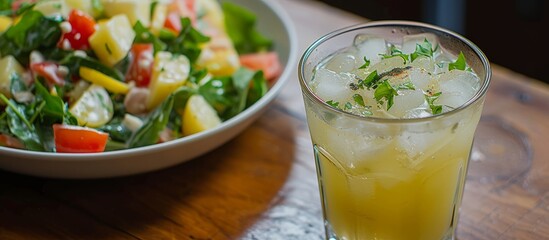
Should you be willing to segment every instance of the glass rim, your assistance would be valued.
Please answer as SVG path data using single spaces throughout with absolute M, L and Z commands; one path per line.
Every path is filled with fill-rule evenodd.
M 459 34 L 450 30 L 441 27 L 426 23 L 414 21 L 396 20 L 376 20 L 363 23 L 357 24 L 335 30 L 322 36 L 313 42 L 304 52 L 298 64 L 298 76 L 302 92 L 326 109 L 332 112 L 364 121 L 391 123 L 405 123 L 426 122 L 456 114 L 467 108 L 471 105 L 477 102 L 485 96 L 491 81 L 491 77 L 492 73 L 490 63 L 488 59 L 478 46 L 466 38 Z M 325 42 L 340 35 L 353 31 L 366 28 L 379 27 L 418 27 L 433 30 L 450 35 L 451 37 L 455 38 L 469 46 L 479 58 L 486 73 L 481 86 L 474 96 L 460 106 L 447 112 L 426 117 L 416 118 L 386 118 L 367 116 L 361 116 L 338 109 L 331 106 L 315 94 L 313 92 L 304 76 L 305 72 L 305 63 L 316 48 Z

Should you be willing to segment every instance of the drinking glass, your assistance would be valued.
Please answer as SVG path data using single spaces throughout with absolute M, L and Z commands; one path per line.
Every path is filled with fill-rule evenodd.
M 345 28 L 328 34 L 315 41 L 304 53 L 299 64 L 299 78 L 313 147 L 327 239 L 384 239 L 429 240 L 454 239 L 459 207 L 462 197 L 475 130 L 480 118 L 491 75 L 490 65 L 486 57 L 478 47 L 460 35 L 440 27 L 418 22 L 402 21 L 374 21 Z M 448 112 L 428 117 L 405 119 L 391 119 L 358 116 L 332 107 L 313 93 L 310 85 L 314 79 L 316 67 L 329 56 L 353 44 L 355 37 L 364 34 L 384 38 L 388 43 L 400 44 L 405 35 L 426 34 L 434 36 L 442 48 L 457 56 L 460 51 L 464 54 L 467 64 L 480 78 L 480 87 L 473 97 L 461 106 Z

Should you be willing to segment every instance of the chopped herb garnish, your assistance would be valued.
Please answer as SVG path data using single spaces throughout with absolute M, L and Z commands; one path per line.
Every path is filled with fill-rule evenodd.
M 387 103 L 387 110 L 389 110 L 392 106 L 394 102 L 394 96 L 398 95 L 398 94 L 397 90 L 392 87 L 388 80 L 384 80 L 386 81 L 381 82 L 378 86 L 374 93 L 374 97 L 379 104 L 383 104 L 384 103 L 383 98 Z
M 344 109 L 347 110 L 351 110 L 352 108 L 352 104 L 350 102 L 346 102 L 345 106 L 344 104 Z
M 397 92 L 399 90 L 415 90 L 415 85 L 410 81 L 406 81 L 408 82 L 405 82 L 397 86 L 396 87 Z
M 437 63 L 435 64 L 439 67 L 437 68 L 443 68 L 444 67 L 444 63 L 442 62 L 441 63 Z
M 355 83 L 350 83 L 349 86 L 351 90 L 355 91 L 359 89 L 359 86 Z
M 353 100 L 360 106 L 365 107 L 365 105 L 363 97 L 359 94 L 354 94 L 353 96 Z
M 391 45 L 390 50 L 390 54 L 380 54 L 384 60 L 385 59 L 395 57 L 401 57 L 403 60 L 405 65 L 409 59 L 407 54 L 401 53 L 403 52 L 394 45 Z
M 376 70 L 372 72 L 363 80 L 359 81 L 359 87 L 362 88 L 367 87 L 365 88 L 369 89 L 373 87 L 375 89 L 378 82 L 381 79 L 377 72 L 377 70 Z
M 455 62 L 451 63 L 449 63 L 448 68 L 449 71 L 456 69 L 461 70 L 465 70 L 466 68 L 466 62 L 465 57 L 461 51 L 460 53 L 458 56 L 458 57 Z
M 442 107 L 443 106 L 434 104 L 435 101 L 439 98 L 442 93 L 443 92 L 439 92 L 431 95 L 427 94 L 425 94 L 425 96 L 426 100 L 432 112 L 432 114 L 438 114 L 442 113 Z
M 365 57 L 363 58 L 365 63 L 359 67 L 359 69 L 363 69 L 367 68 L 370 64 L 370 60 L 369 60 Z
M 332 100 L 326 101 L 327 104 L 335 108 L 339 108 L 339 102 L 333 101 L 334 100 Z
M 423 42 L 421 43 L 416 43 L 416 48 L 414 53 L 410 54 L 410 57 L 412 62 L 416 59 L 421 56 L 429 57 L 433 57 L 434 48 L 433 50 L 432 48 L 432 44 L 425 38 Z
M 108 52 L 109 55 L 112 55 L 112 51 L 108 45 L 109 44 L 105 43 L 105 47 L 107 52 Z

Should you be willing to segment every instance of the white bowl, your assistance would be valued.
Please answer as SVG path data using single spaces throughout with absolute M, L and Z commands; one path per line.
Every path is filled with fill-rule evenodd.
M 123 176 L 147 172 L 168 167 L 193 159 L 218 147 L 234 137 L 241 132 L 260 116 L 279 93 L 283 86 L 287 82 L 294 67 L 296 59 L 297 43 L 296 35 L 292 24 L 286 14 L 276 1 L 262 0 L 231 0 L 231 1 L 252 11 L 256 14 L 258 22 L 258 30 L 275 41 L 275 49 L 284 67 L 284 71 L 264 97 L 243 112 L 223 123 L 218 127 L 187 137 L 164 143 L 144 147 L 110 152 L 87 154 L 65 154 L 42 152 L 37 152 L 0 147 L 0 168 L 9 171 L 41 177 L 79 179 L 101 178 Z

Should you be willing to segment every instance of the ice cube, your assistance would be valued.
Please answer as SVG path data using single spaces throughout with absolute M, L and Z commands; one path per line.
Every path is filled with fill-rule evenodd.
M 434 58 L 430 58 L 420 57 L 421 58 L 416 58 L 410 65 L 416 68 L 418 68 L 426 70 L 430 72 L 433 72 L 435 69 L 435 63 L 433 59 Z
M 402 52 L 405 54 L 410 54 L 414 52 L 415 52 L 416 46 L 418 44 L 419 44 L 423 43 L 426 38 L 431 44 L 433 49 L 437 48 L 438 42 L 437 38 L 434 34 L 428 33 L 421 33 L 423 34 L 409 35 L 403 37 Z
M 315 94 L 325 101 L 330 101 L 339 102 L 344 104 L 349 97 L 353 94 L 349 86 L 354 80 L 354 75 L 349 74 L 345 73 L 337 73 L 327 69 L 321 68 L 316 70 L 315 76 L 311 84 L 312 89 Z
M 344 116 L 337 116 L 326 123 L 320 124 L 313 123 L 312 128 L 316 129 L 314 139 L 322 145 L 333 157 L 337 159 L 339 163 L 350 171 L 362 165 L 364 161 L 369 161 L 381 151 L 386 151 L 388 147 L 394 140 L 387 136 L 393 133 L 395 130 L 386 125 L 381 124 L 365 123 L 364 120 L 351 118 Z
M 439 86 L 439 91 L 442 93 L 439 98 L 435 103 L 452 108 L 456 108 L 462 105 L 466 102 L 473 97 L 473 96 L 478 90 L 480 85 L 478 77 L 473 72 L 457 70 L 453 70 L 441 75 L 440 73 L 438 82 Z
M 416 169 L 421 166 L 419 165 L 427 158 L 431 157 L 434 153 L 438 151 L 444 147 L 450 147 L 446 146 L 455 136 L 448 131 L 439 130 L 437 131 L 429 132 L 415 131 L 417 132 L 409 131 L 405 131 L 400 135 L 398 140 L 400 144 L 398 151 L 403 152 L 407 157 L 403 163 L 408 166 L 407 167 Z
M 364 61 L 362 59 L 358 60 L 357 59 L 355 55 L 349 52 L 341 52 L 343 53 L 339 53 L 334 56 L 327 62 L 325 66 L 326 68 L 338 73 L 345 72 L 351 72 L 355 70 L 359 67 L 360 67 L 360 61 Z
M 365 58 L 371 61 L 370 64 L 378 63 L 381 59 L 380 54 L 387 54 L 387 45 L 386 41 L 382 38 L 366 34 L 356 35 L 354 43 L 358 50 L 358 55 L 362 60 L 364 56 Z
M 391 115 L 401 118 L 405 116 L 408 112 L 414 109 L 421 107 L 425 103 L 425 98 L 422 90 L 418 89 L 414 90 L 405 90 L 399 91 L 399 95 L 394 97 L 394 103 L 388 111 Z
M 396 68 L 403 68 L 405 67 L 403 59 L 399 57 L 392 57 L 390 58 L 384 59 L 379 62 L 375 64 L 371 65 L 370 69 L 372 72 L 376 70 L 378 74 L 384 73 Z
M 429 72 L 424 69 L 420 68 L 413 68 L 408 71 L 409 75 L 409 79 L 414 85 L 416 89 L 418 89 L 427 90 L 431 82 L 432 76 Z
M 407 112 L 403 117 L 404 118 L 421 118 L 428 117 L 432 115 L 428 109 L 424 107 L 420 107 L 420 108 L 413 109 L 408 111 Z

